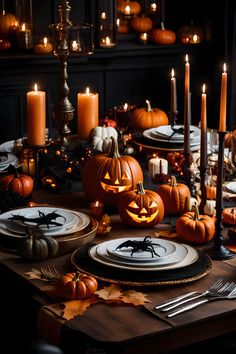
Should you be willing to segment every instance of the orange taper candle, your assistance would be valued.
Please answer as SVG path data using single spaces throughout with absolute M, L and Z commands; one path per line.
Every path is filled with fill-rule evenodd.
M 91 132 L 92 129 L 98 126 L 98 93 L 91 93 L 89 89 L 90 88 L 87 88 L 85 93 L 78 93 L 77 97 L 78 107 L 78 112 L 77 110 L 78 116 L 77 115 L 78 120 L 77 127 L 78 138 L 84 140 L 88 140 L 90 136 Z
M 45 91 L 38 91 L 37 84 L 34 85 L 34 91 L 27 92 L 27 139 L 29 145 L 37 146 L 44 145 L 46 141 L 46 136 L 45 132 L 46 126 L 46 114 Z
M 227 78 L 226 65 L 224 62 L 223 69 L 223 70 L 221 82 L 221 89 L 220 108 L 220 116 L 219 131 L 226 131 L 226 115 L 227 97 Z
M 205 92 L 205 84 L 203 84 L 201 99 L 201 141 L 200 160 L 200 166 L 205 169 L 207 166 L 207 96 Z

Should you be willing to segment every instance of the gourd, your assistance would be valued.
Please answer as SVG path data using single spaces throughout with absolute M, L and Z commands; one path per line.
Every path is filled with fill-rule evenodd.
M 43 231 L 39 227 L 33 226 L 26 226 L 25 228 L 27 236 L 21 240 L 19 246 L 18 250 L 20 255 L 25 258 L 34 261 L 38 261 L 54 257 L 57 255 L 59 248 L 58 241 L 54 238 L 52 236 L 44 235 Z
M 5 34 L 7 34 L 11 28 L 15 26 L 17 21 L 15 16 L 13 14 L 9 13 L 2 12 L 4 13 L 0 14 L 0 33 Z
M 99 124 L 104 127 L 104 126 L 107 127 L 111 127 L 116 128 L 117 126 L 117 125 L 116 121 L 110 118 L 106 117 L 105 118 L 101 118 L 99 121 Z
M 162 200 L 160 196 L 155 191 L 149 190 L 145 190 L 142 182 L 138 182 L 136 190 L 125 192 L 120 200 L 119 205 L 119 214 L 123 222 L 124 222 L 130 225 L 143 227 L 152 226 L 156 224 L 161 222 L 164 216 L 164 205 Z
M 34 181 L 32 177 L 28 175 L 20 173 L 19 173 L 15 167 L 11 165 L 9 168 L 12 172 L 11 174 L 8 174 L 0 177 L 0 187 L 3 189 L 18 193 L 22 196 L 24 197 L 28 197 L 32 192 L 34 187 Z
M 165 184 L 159 186 L 157 190 L 158 193 L 161 197 L 163 201 L 166 215 L 177 215 L 182 213 L 186 211 L 189 207 L 190 200 L 191 196 L 190 190 L 189 190 L 188 186 L 182 183 L 177 183 L 175 176 L 171 176 L 171 179 L 169 183 Z
M 87 298 L 91 296 L 98 288 L 98 283 L 95 277 L 83 273 L 77 272 L 72 272 L 61 276 L 58 278 L 55 284 L 55 288 L 58 296 L 59 296 L 67 300 L 75 300 Z
M 161 26 L 161 30 L 160 28 L 156 28 L 152 30 L 151 34 L 151 38 L 153 42 L 158 44 L 165 45 L 169 45 L 175 43 L 176 39 L 176 35 L 173 31 L 169 29 L 165 29 L 164 24 L 162 21 Z
M 105 127 L 106 126 L 98 126 L 92 130 L 92 142 L 93 148 L 97 150 L 102 152 L 106 152 L 108 151 L 107 144 L 111 145 L 111 141 L 110 139 L 112 135 L 117 141 L 118 137 L 118 133 L 117 130 L 113 127 L 109 126 Z M 106 139 L 108 140 L 106 140 L 104 144 L 104 141 Z
M 164 125 L 168 125 L 169 121 L 167 116 L 165 112 L 158 108 L 152 108 L 150 103 L 147 99 L 146 104 L 147 102 L 147 108 L 136 108 L 131 114 L 130 122 L 130 126 L 132 129 L 143 130 Z
M 124 192 L 135 189 L 138 182 L 143 180 L 143 173 L 140 165 L 136 159 L 128 155 L 120 155 L 119 153 L 117 140 L 111 136 L 112 142 L 111 148 L 108 155 L 102 154 L 94 155 L 89 158 L 84 167 L 82 178 L 83 190 L 89 200 L 102 200 L 105 204 L 117 207 L 120 199 Z
M 152 20 L 148 17 L 144 15 L 140 16 L 136 16 L 132 18 L 131 23 L 131 27 L 134 31 L 142 33 L 147 32 L 149 32 L 152 28 Z
M 195 210 L 192 212 L 187 212 L 183 214 L 177 219 L 176 224 L 176 231 L 180 238 L 185 241 L 192 243 L 200 244 L 205 243 L 209 241 L 214 237 L 215 231 L 215 223 L 213 218 L 207 215 L 200 215 L 199 210 L 197 204 L 194 207 Z
M 236 208 L 230 207 L 223 209 L 222 214 L 222 222 L 228 224 L 232 225 L 236 225 Z
M 214 216 L 216 215 L 216 211 L 215 207 L 216 205 L 216 201 L 214 200 L 206 200 L 206 203 L 204 207 L 204 212 L 205 214 L 210 216 Z

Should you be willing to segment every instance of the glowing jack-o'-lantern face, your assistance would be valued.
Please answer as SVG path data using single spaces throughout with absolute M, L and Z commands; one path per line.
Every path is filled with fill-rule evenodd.
M 164 215 L 164 205 L 162 200 L 160 196 L 156 192 L 149 190 L 144 190 L 143 186 L 141 182 L 139 182 L 137 191 L 131 191 L 125 192 L 120 200 L 119 207 L 119 213 L 122 220 L 126 223 L 131 225 L 140 226 L 148 226 L 155 225 L 163 219 Z
M 102 187 L 104 191 L 108 192 L 117 193 L 123 192 L 128 190 L 131 189 L 132 186 L 131 177 L 127 172 L 124 172 L 120 180 L 117 176 L 115 177 L 111 177 L 109 173 L 110 172 L 106 172 L 103 181 L 100 182 Z
M 138 223 L 142 223 L 144 222 L 149 223 L 153 221 L 157 216 L 159 212 L 158 206 L 156 202 L 154 201 L 151 202 L 151 204 L 148 209 L 144 207 L 140 208 L 133 200 L 129 205 L 130 210 L 126 209 L 127 214 L 136 222 Z M 131 211 L 132 209 L 133 211 L 133 212 Z

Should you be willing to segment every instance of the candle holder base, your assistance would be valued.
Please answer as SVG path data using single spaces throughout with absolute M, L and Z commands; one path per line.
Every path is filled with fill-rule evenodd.
M 219 260 L 225 260 L 233 258 L 235 255 L 235 253 L 231 252 L 228 248 L 221 244 L 222 245 L 218 245 L 209 250 L 209 254 L 212 259 Z

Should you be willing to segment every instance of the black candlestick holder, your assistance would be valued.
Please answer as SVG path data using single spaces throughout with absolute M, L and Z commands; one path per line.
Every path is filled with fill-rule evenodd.
M 223 199 L 223 192 L 222 188 L 223 180 L 224 156 L 224 143 L 226 131 L 218 131 L 219 141 L 218 157 L 217 180 L 216 203 L 216 218 L 215 227 L 214 246 L 211 250 L 211 257 L 214 259 L 221 260 L 228 259 L 232 258 L 235 254 L 230 251 L 224 244 L 225 242 L 224 238 L 222 234 L 223 226 L 222 221 Z
M 199 168 L 200 172 L 200 184 L 201 196 L 201 200 L 199 208 L 200 212 L 204 214 L 204 208 L 206 204 L 207 197 L 206 196 L 206 176 L 207 168 L 205 166 L 201 166 L 201 164 Z
M 186 182 L 186 183 L 190 190 L 191 196 L 195 198 L 196 196 L 196 195 L 195 176 L 193 170 L 193 158 L 192 153 L 187 151 L 183 151 L 182 155 L 183 157 L 182 168 L 183 176 Z

